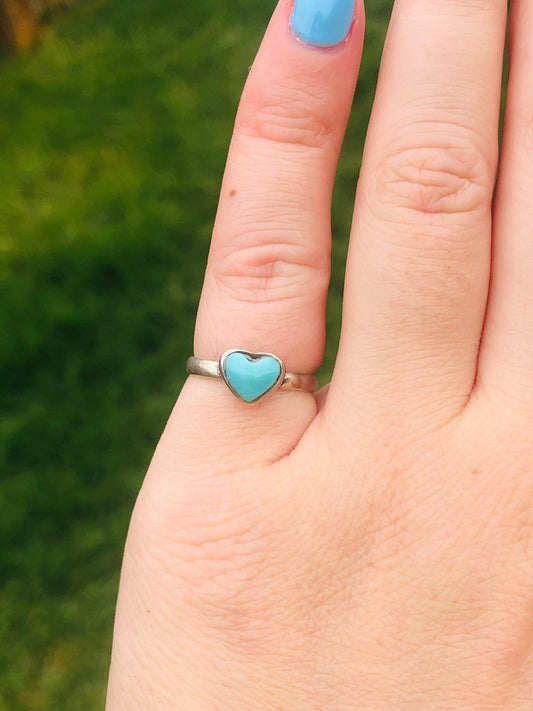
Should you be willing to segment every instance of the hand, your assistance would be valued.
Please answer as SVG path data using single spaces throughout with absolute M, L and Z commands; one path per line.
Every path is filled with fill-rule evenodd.
M 108 696 L 108 711 L 494 711 L 530 711 L 533 707 L 533 104 L 533 2 L 515 0 L 512 15 L 510 81 L 503 144 L 498 165 L 498 121 L 507 0 L 396 0 L 359 179 L 346 275 L 342 336 L 332 383 L 318 394 L 278 391 L 254 406 L 241 403 L 220 381 L 189 377 L 158 447 L 133 515 L 123 565 Z M 363 39 L 363 5 L 346 0 L 297 0 L 291 29 L 292 0 L 280 0 L 243 92 L 225 174 L 197 323 L 194 355 L 215 361 L 228 348 L 273 352 L 293 371 L 311 374 L 322 361 L 330 244 L 330 201 L 337 161 L 351 105 Z

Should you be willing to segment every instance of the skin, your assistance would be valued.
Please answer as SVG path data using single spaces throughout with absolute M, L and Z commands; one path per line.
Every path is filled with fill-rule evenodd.
M 189 377 L 157 448 L 132 517 L 122 570 L 107 705 L 107 711 L 274 711 L 531 711 L 533 700 L 533 264 L 533 2 L 514 0 L 510 20 L 510 81 L 502 149 L 498 157 L 498 120 L 507 0 L 395 0 L 356 198 L 347 268 L 341 343 L 331 386 L 317 395 L 279 392 L 254 407 L 242 404 L 219 382 Z M 323 51 L 298 42 L 289 30 L 291 0 L 280 0 L 243 93 L 227 163 L 197 323 L 194 353 L 212 360 L 231 347 L 276 353 L 293 372 L 313 372 L 321 361 L 324 341 L 324 312 L 329 272 L 331 191 L 358 70 L 364 31 L 363 5 L 345 44 Z

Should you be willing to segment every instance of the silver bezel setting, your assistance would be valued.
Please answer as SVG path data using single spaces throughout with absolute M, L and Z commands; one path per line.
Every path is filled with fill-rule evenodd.
M 236 348 L 225 351 L 219 361 L 219 369 L 221 377 L 230 391 L 242 402 L 246 404 L 255 404 L 282 386 L 286 376 L 286 370 L 284 364 L 278 357 L 271 353 L 261 352 L 253 352 L 243 349 Z M 238 353 L 242 354 L 251 360 L 258 360 L 264 357 L 274 359 L 280 366 L 280 375 L 274 384 L 266 391 L 253 400 L 249 401 L 243 399 L 237 391 L 232 386 L 227 377 L 225 363 L 228 357 L 234 353 Z

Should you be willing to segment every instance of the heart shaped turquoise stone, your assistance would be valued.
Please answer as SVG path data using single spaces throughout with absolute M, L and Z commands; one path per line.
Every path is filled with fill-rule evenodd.
M 277 359 L 268 355 L 256 355 L 243 352 L 234 352 L 225 357 L 223 365 L 226 379 L 235 394 L 247 403 L 256 401 L 270 390 L 280 378 L 281 372 L 281 365 Z

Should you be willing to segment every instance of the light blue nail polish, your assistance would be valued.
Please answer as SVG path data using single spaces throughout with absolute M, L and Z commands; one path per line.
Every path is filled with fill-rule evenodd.
M 333 46 L 345 39 L 353 21 L 355 5 L 355 0 L 295 0 L 294 8 L 291 19 L 292 28 L 298 37 L 307 43 L 315 46 L 324 47 Z

